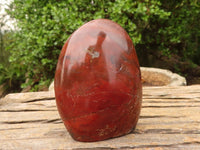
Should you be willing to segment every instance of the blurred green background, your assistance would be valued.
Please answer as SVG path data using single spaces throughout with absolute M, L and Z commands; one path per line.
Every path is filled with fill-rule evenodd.
M 200 83 L 200 1 L 196 0 L 133 0 L 13 0 L 9 5 L 6 11 L 16 23 L 15 29 L 2 29 L 5 25 L 5 20 L 1 19 L 0 38 L 0 85 L 4 85 L 5 92 L 18 92 L 25 88 L 31 91 L 45 90 L 53 80 L 57 61 L 60 52 L 63 45 L 69 36 L 79 27 L 92 19 L 103 18 L 111 19 L 121 25 L 129 34 L 135 46 L 141 66 L 156 67 L 169 69 L 174 72 L 186 77 L 188 84 L 195 84 Z

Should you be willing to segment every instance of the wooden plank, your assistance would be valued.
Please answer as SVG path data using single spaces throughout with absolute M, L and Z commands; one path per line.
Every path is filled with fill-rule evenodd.
M 55 98 L 54 92 L 52 91 L 49 92 L 34 92 L 22 93 L 12 94 L 8 94 L 4 99 L 0 101 L 0 105 L 2 105 L 8 103 L 10 104 L 13 103 L 14 100 L 14 103 L 21 103 L 25 102 L 25 103 L 37 101 L 51 100 Z
M 90 143 L 84 142 L 78 142 L 73 140 L 66 130 L 58 114 L 55 102 L 54 93 L 50 92 L 38 92 L 19 94 L 12 94 L 7 96 L 2 100 L 0 100 L 0 149 L 102 149 L 106 149 L 106 150 L 115 148 L 120 149 L 144 149 L 148 148 L 155 149 L 159 149 L 163 148 L 170 149 L 174 148 L 181 149 L 200 149 L 200 85 L 194 86 L 170 87 L 143 87 L 143 103 L 140 118 L 136 130 L 129 134 L 121 137 L 103 141 Z

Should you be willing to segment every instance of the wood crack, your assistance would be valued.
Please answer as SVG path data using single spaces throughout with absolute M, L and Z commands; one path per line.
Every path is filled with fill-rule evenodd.
M 27 129 L 25 128 L 12 128 L 10 129 L 0 129 L 0 131 L 3 131 L 14 130 Z
M 181 146 L 193 144 L 200 144 L 200 142 L 198 141 L 193 141 L 191 142 L 186 142 L 174 144 L 164 144 L 152 145 L 148 144 L 150 145 L 140 145 L 132 147 L 120 147 L 120 149 L 135 148 L 149 148 L 164 147 L 173 148 L 177 148 Z
M 184 116 L 177 116 L 179 117 L 173 116 L 169 116 L 159 115 L 155 115 L 153 116 L 140 116 L 140 119 L 144 119 L 157 118 L 179 118 Z
M 183 130 L 185 131 L 181 130 L 177 130 L 173 129 L 175 130 L 171 129 L 148 129 L 143 131 L 141 130 L 142 131 L 136 130 L 131 133 L 132 134 L 200 134 L 200 131 L 196 130 Z
M 43 101 L 55 100 L 55 97 L 51 97 L 53 98 L 45 98 L 37 99 L 29 100 L 22 103 L 30 103 L 34 102 Z
M 115 148 L 101 147 L 95 147 L 93 148 L 74 148 L 71 150 L 119 150 Z M 60 148 L 60 150 L 61 150 L 61 149 Z
M 184 105 L 186 106 L 182 105 L 178 105 L 174 106 L 173 105 L 165 106 L 155 106 L 151 105 L 153 106 L 142 106 L 142 108 L 173 108 L 171 107 L 176 108 L 180 108 L 183 107 L 181 108 L 186 107 L 188 108 L 189 107 L 200 107 L 200 105 L 193 105 L 195 106 L 191 105 Z
M 181 101 L 176 101 L 170 100 L 172 101 L 146 101 L 142 102 L 145 104 L 152 103 L 171 103 L 175 104 L 176 103 L 200 103 L 200 101 L 199 100 L 195 101 L 187 101 L 189 100 Z
M 143 95 L 143 98 L 148 99 L 157 99 L 161 100 L 159 99 L 165 100 L 163 99 L 176 100 L 180 100 L 178 99 L 182 100 L 185 99 L 183 100 L 194 99 L 192 98 L 177 97 L 151 97 L 153 96 L 149 97 L 144 97 Z M 199 97 L 194 97 L 197 98 Z
M 115 150 L 113 149 L 117 150 L 121 149 L 119 150 L 126 149 L 124 150 L 139 148 L 177 148 L 181 146 L 187 145 L 198 144 L 199 146 L 200 142 L 198 141 L 193 141 L 191 142 L 186 142 L 174 144 L 158 144 L 156 145 L 152 144 L 152 145 L 150 144 L 146 145 L 130 146 L 125 146 L 118 148 L 101 147 L 87 148 L 75 148 L 71 150 Z
M 20 121 L 5 121 L 0 123 L 3 124 L 18 124 L 33 123 L 61 123 L 62 122 L 61 119 L 54 119 L 50 120 L 44 119 L 40 119 L 42 120 L 34 120 Z
M 48 110 L 36 109 L 23 109 L 25 110 L 21 109 L 23 110 L 0 110 L 0 112 L 29 112 L 42 111 L 57 111 L 57 109 L 53 109 L 49 110 L 51 109 Z

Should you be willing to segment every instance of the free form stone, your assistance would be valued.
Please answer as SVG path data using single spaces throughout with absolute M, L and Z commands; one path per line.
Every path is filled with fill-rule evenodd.
M 88 22 L 73 33 L 64 45 L 59 57 L 55 78 L 55 91 L 57 106 L 61 117 L 66 127 L 73 138 L 80 141 L 97 141 L 119 136 L 129 133 L 135 128 L 138 120 L 141 107 L 142 95 L 141 77 L 140 68 L 135 50 L 132 41 L 124 29 L 117 24 L 109 20 L 103 19 L 99 19 Z

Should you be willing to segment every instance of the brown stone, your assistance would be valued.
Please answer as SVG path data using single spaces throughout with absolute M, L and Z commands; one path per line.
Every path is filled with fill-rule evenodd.
M 185 78 L 177 74 L 165 69 L 153 68 L 145 67 L 141 67 L 141 72 L 143 84 L 145 86 L 183 86 L 187 84 Z

